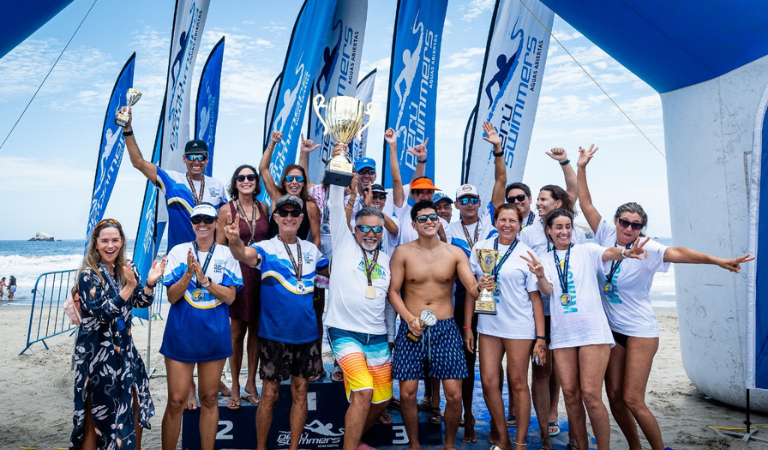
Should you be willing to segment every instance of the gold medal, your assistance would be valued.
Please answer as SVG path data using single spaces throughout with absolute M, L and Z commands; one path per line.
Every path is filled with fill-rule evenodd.
M 366 298 L 369 299 L 374 299 L 376 296 L 376 292 L 374 287 L 372 286 L 367 286 L 365 293 Z
M 572 298 L 570 294 L 566 293 L 562 295 L 561 299 L 561 303 L 563 306 L 567 306 L 571 304 Z
M 611 283 L 606 283 L 604 287 L 604 292 L 608 293 L 612 292 L 613 288 Z

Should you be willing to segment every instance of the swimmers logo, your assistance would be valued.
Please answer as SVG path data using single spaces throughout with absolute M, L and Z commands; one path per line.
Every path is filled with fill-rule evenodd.
M 334 427 L 333 423 L 324 423 L 318 420 L 314 421 L 304 426 L 305 431 L 303 432 L 299 441 L 299 445 L 311 446 L 317 448 L 340 448 L 344 432 L 344 428 L 340 426 L 336 432 L 333 431 Z M 279 445 L 286 446 L 290 444 L 290 431 L 280 430 L 277 440 Z
M 386 279 L 386 273 L 383 269 L 378 262 L 377 262 L 371 274 L 371 280 Z M 366 270 L 362 258 L 358 266 L 358 268 L 364 275 Z

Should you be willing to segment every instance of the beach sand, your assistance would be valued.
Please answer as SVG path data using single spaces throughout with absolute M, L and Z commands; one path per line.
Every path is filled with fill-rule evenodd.
M 25 347 L 30 307 L 8 307 L 0 309 L 0 358 L 3 362 L 0 374 L 0 450 L 35 447 L 40 449 L 67 448 L 72 427 L 71 413 L 73 393 L 73 373 L 70 368 L 73 338 L 64 334 L 49 340 L 50 351 L 41 344 L 35 344 L 22 356 L 17 355 Z M 675 449 L 711 448 L 716 449 L 745 449 L 749 446 L 738 438 L 719 435 L 708 426 L 743 427 L 744 411 L 710 400 L 689 382 L 682 365 L 679 347 L 677 315 L 675 309 L 657 309 L 661 332 L 661 343 L 648 386 L 647 403 L 658 419 L 666 444 Z M 144 449 L 160 449 L 160 426 L 166 400 L 166 379 L 162 377 L 151 378 L 150 386 L 157 413 L 152 420 L 153 429 L 144 432 Z M 165 371 L 162 357 L 158 352 L 161 343 L 164 321 L 155 321 L 152 327 L 152 351 L 151 366 L 161 375 Z M 146 356 L 148 328 L 146 322 L 141 326 L 136 319 L 133 329 L 134 339 L 143 356 Z M 612 422 L 611 449 L 627 449 L 626 444 L 618 427 Z M 768 424 L 768 415 L 753 413 L 752 422 L 756 424 Z M 488 444 L 481 440 L 478 444 L 461 447 L 487 450 Z M 483 407 L 481 396 L 476 396 L 475 408 Z M 756 435 L 768 439 L 768 427 Z M 750 447 L 763 447 L 763 443 L 753 442 Z M 565 413 L 561 395 L 560 414 Z

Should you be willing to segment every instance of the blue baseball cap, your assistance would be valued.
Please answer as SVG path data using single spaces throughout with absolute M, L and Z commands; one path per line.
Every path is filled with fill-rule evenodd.
M 453 204 L 453 200 L 447 195 L 441 191 L 436 191 L 433 196 L 433 203 L 436 203 L 442 200 L 447 200 Z
M 364 157 L 356 160 L 354 164 L 354 168 L 355 172 L 359 172 L 361 170 L 365 168 L 372 168 L 376 171 L 376 165 L 375 161 L 371 158 Z

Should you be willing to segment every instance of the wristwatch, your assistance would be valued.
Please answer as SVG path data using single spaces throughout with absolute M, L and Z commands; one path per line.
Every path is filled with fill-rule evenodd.
M 206 288 L 211 285 L 211 281 L 210 277 L 206 277 L 206 282 L 202 284 L 203 285 L 201 286 Z

